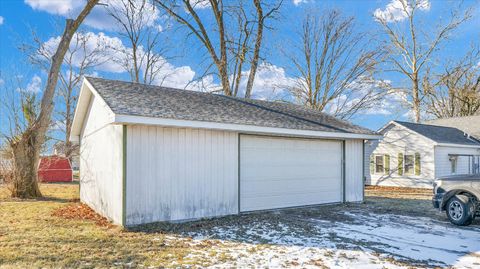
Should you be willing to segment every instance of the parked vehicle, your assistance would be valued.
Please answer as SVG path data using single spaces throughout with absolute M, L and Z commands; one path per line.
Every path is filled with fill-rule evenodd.
M 434 207 L 442 211 L 446 211 L 447 216 L 451 223 L 462 226 L 470 225 L 476 216 L 480 216 L 480 175 L 454 175 L 456 176 L 443 177 L 434 181 L 434 195 L 432 201 Z

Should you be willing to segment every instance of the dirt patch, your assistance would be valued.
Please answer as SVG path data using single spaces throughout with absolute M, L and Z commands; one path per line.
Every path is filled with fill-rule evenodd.
M 401 199 L 413 199 L 426 200 L 430 200 L 433 194 L 431 189 L 418 188 L 398 187 L 376 186 L 365 186 L 365 195 L 368 197 L 377 197 Z
M 52 216 L 59 217 L 67 219 L 80 220 L 89 220 L 93 221 L 97 225 L 102 227 L 111 228 L 116 227 L 109 220 L 102 216 L 97 213 L 85 204 L 79 203 L 75 203 L 67 206 L 61 207 L 55 210 L 52 214 Z

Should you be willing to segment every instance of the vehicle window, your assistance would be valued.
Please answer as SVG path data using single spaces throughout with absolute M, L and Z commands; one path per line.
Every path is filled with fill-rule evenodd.
M 413 174 L 414 172 L 414 155 L 405 155 L 404 158 L 404 168 L 405 174 Z
M 457 170 L 457 158 L 455 157 L 451 158 L 450 157 L 451 169 L 451 174 L 456 174 Z
M 383 174 L 384 172 L 384 156 L 382 155 L 377 155 L 379 156 L 375 156 L 375 173 L 379 174 Z

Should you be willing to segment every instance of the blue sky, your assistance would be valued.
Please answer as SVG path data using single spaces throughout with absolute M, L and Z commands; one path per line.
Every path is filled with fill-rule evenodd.
M 65 17 L 71 17 L 83 2 L 79 0 L 1 0 L 0 6 L 0 83 L 6 84 L 12 76 L 21 75 L 24 87 L 41 89 L 46 80 L 46 74 L 34 67 L 30 66 L 24 54 L 17 49 L 21 44 L 32 40 L 31 31 L 35 31 L 40 39 L 46 41 L 60 35 Z M 288 59 L 279 51 L 289 46 L 297 36 L 306 13 L 314 11 L 320 12 L 334 8 L 340 10 L 344 15 L 356 17 L 358 30 L 380 39 L 383 37 L 379 34 L 380 28 L 373 18 L 373 14 L 377 9 L 384 10 L 393 0 L 360 0 L 320 1 L 284 0 L 279 18 L 270 25 L 275 29 L 266 33 L 263 50 L 263 55 L 270 67 L 257 75 L 258 85 L 254 90 L 260 95 L 270 90 L 268 85 L 278 81 L 292 79 L 297 75 Z M 189 39 L 186 43 L 183 36 L 165 30 L 164 35 L 169 40 L 170 48 L 169 53 L 177 57 L 168 60 L 170 70 L 180 73 L 174 77 L 169 86 L 180 85 L 202 73 L 204 65 L 205 53 L 194 39 Z M 477 0 L 465 1 L 462 8 L 475 6 L 473 19 L 461 26 L 442 47 L 433 64 L 440 67 L 445 60 L 460 58 L 466 53 L 472 43 L 478 43 L 480 35 L 480 14 Z M 372 111 L 365 115 L 356 116 L 352 121 L 357 124 L 376 130 L 392 119 L 408 120 L 405 109 L 399 109 L 400 104 L 393 102 L 384 105 L 389 108 L 389 112 L 376 113 Z M 426 32 L 432 31 L 437 23 L 445 19 L 458 1 L 430 1 L 429 9 L 421 12 L 420 18 L 424 23 Z M 86 21 L 83 30 L 97 35 L 101 33 L 108 38 L 119 38 L 115 32 L 111 22 L 105 14 L 104 7 L 99 6 Z M 128 80 L 127 74 L 111 67 L 96 71 L 95 75 L 111 78 Z M 390 80 L 395 87 L 407 87 L 406 81 L 398 74 L 385 72 L 377 75 L 377 79 Z M 0 123 L 5 131 L 5 113 L 0 111 Z M 4 94 L 0 93 L 0 97 L 5 98 Z

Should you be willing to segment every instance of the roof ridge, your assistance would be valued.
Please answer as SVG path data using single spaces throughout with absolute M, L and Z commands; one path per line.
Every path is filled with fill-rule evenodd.
M 115 79 L 106 79 L 98 77 L 86 76 L 84 77 L 87 79 L 96 79 L 105 81 L 118 82 L 128 84 L 138 85 L 143 87 L 147 87 L 156 88 L 163 90 L 181 91 L 185 91 L 191 93 L 202 95 L 219 95 L 212 93 L 208 92 L 204 92 L 186 89 L 178 88 L 163 86 L 147 84 L 142 83 L 138 82 L 127 81 Z
M 401 121 L 395 120 L 391 122 L 393 122 L 398 124 L 405 128 L 406 128 L 420 135 L 433 141 L 440 142 L 438 138 L 432 138 L 431 134 L 424 132 L 428 130 L 423 127 L 428 127 L 439 128 L 444 129 L 444 131 L 438 130 L 439 133 L 444 132 L 448 130 L 451 131 L 456 132 L 459 134 L 452 133 L 450 134 L 455 136 L 461 134 L 461 137 L 465 140 L 480 146 L 480 141 L 470 134 L 460 129 L 453 127 L 445 126 L 441 126 L 429 124 Z M 449 142 L 455 144 L 464 145 L 467 143 L 462 143 L 458 141 L 456 142 Z M 432 131 L 434 130 L 429 130 Z
M 323 116 L 328 117 L 337 121 L 339 121 L 345 124 L 353 125 L 349 121 L 339 118 L 338 118 L 323 111 L 321 111 L 306 107 L 302 105 L 293 103 L 285 102 L 268 101 L 264 100 L 256 99 L 246 99 L 244 100 L 250 101 L 252 100 L 256 102 L 262 102 L 278 104 L 290 106 L 300 109 L 306 112 L 314 112 L 322 115 Z M 364 127 L 356 125 L 357 126 L 366 129 Z M 233 98 L 237 98 L 239 97 L 235 97 Z
M 437 125 L 433 124 L 419 123 L 403 121 L 394 120 L 394 122 L 396 122 L 400 124 L 404 123 L 411 124 L 419 125 L 432 126 L 436 127 L 445 128 L 455 129 L 459 131 L 463 132 L 463 131 L 455 127 L 447 126 Z
M 343 132 L 347 132 L 346 131 L 340 128 L 332 126 L 327 124 L 323 124 L 316 121 L 311 120 L 298 116 L 292 115 L 289 113 L 282 112 L 277 110 L 249 102 L 249 99 L 241 100 L 238 98 L 233 98 L 229 96 L 219 95 L 220 96 L 234 100 L 240 102 L 256 107 L 269 111 L 283 115 L 291 117 L 295 119 L 302 120 L 311 123 L 315 124 L 329 128 L 339 131 Z M 275 102 L 271 102 L 269 103 L 273 103 Z

